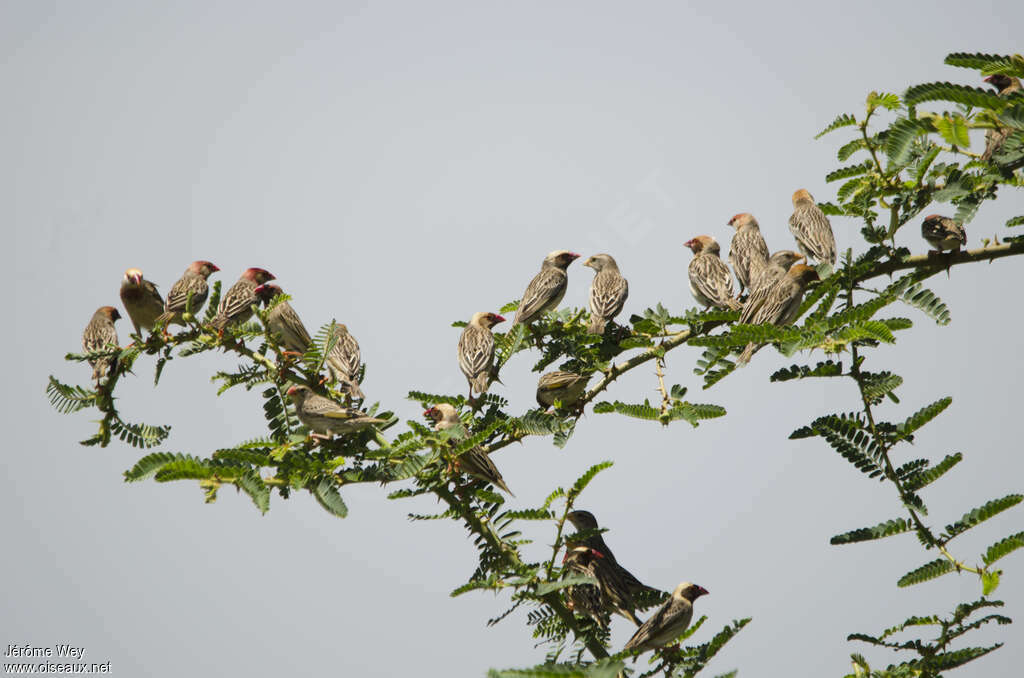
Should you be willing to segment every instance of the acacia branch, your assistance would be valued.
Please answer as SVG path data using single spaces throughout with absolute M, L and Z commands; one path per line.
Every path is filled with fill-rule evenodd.
M 1002 243 L 972 250 L 964 250 L 942 254 L 910 255 L 882 262 L 863 275 L 856 278 L 855 282 L 861 282 L 902 270 L 914 269 L 929 270 L 936 272 L 947 270 L 950 266 L 981 261 L 990 261 L 1005 257 L 1024 254 L 1024 240 L 1008 243 Z

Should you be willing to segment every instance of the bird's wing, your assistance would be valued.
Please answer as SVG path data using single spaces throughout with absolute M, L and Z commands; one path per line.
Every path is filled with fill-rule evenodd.
M 591 313 L 609 320 L 620 312 L 628 294 L 628 283 L 622 276 L 612 271 L 601 271 L 595 277 L 591 285 L 589 301 Z
M 733 296 L 733 280 L 728 268 L 717 256 L 709 255 L 697 255 L 691 262 L 688 269 L 691 283 L 698 292 L 708 299 L 723 305 Z
M 494 351 L 494 342 L 492 333 L 474 325 L 468 325 L 460 337 L 458 348 L 458 356 L 460 367 L 467 376 L 474 376 L 490 370 Z
M 552 299 L 559 298 L 564 294 L 567 284 L 567 276 L 563 271 L 552 267 L 544 267 L 531 281 L 526 290 L 520 303 L 514 322 L 519 322 L 525 318 L 530 318 L 550 303 Z

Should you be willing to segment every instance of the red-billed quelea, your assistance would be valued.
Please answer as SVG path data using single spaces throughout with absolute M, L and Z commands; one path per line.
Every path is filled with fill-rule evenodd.
M 495 485 L 511 496 L 515 496 L 505 483 L 501 474 L 492 460 L 478 445 L 459 455 L 456 461 L 456 465 L 459 470 L 473 477 Z M 425 410 L 424 415 L 434 422 L 435 429 L 439 431 L 457 427 L 464 428 L 456 410 L 451 404 L 441 403 Z
M 326 358 L 326 365 L 332 380 L 342 385 L 340 389 L 346 392 L 353 398 L 361 400 L 365 398 L 358 382 L 361 362 L 360 346 L 345 324 L 336 323 L 334 327 L 334 343 Z
M 343 435 L 364 429 L 375 424 L 384 423 L 384 420 L 372 417 L 359 409 L 342 406 L 334 401 L 313 392 L 306 385 L 293 385 L 287 392 L 295 404 L 297 416 L 303 424 L 313 431 L 316 437 L 329 437 L 333 435 Z
M 814 258 L 817 262 L 835 265 L 837 253 L 835 239 L 829 220 L 822 210 L 818 207 L 810 193 L 804 189 L 799 189 L 792 196 L 794 211 L 789 220 L 789 226 L 801 252 L 809 259 Z
M 753 278 L 750 290 L 751 294 L 774 283 L 788 272 L 792 265 L 800 261 L 806 261 L 805 255 L 789 250 L 782 250 L 772 254 L 765 266 L 760 269 Z
M 693 603 L 698 597 L 708 594 L 707 590 L 700 586 L 689 582 L 682 582 L 676 588 L 669 599 L 642 625 L 625 645 L 622 650 L 644 652 L 663 647 L 672 643 L 689 627 L 693 614 Z
M 791 324 L 797 316 L 806 289 L 810 282 L 820 280 L 815 268 L 802 264 L 796 264 L 790 268 L 788 272 L 773 284 L 752 294 L 745 305 L 738 322 L 752 324 L 772 324 L 778 326 Z M 751 342 L 744 350 L 739 359 L 740 364 L 748 363 L 757 347 Z
M 514 319 L 513 326 L 520 324 L 528 324 L 540 318 L 543 314 L 556 308 L 564 296 L 567 286 L 567 267 L 581 255 L 565 250 L 556 250 L 547 255 L 542 264 L 541 270 L 531 281 L 524 292 Z
M 311 344 L 311 339 L 308 332 L 294 308 L 285 300 L 275 301 L 283 292 L 279 286 L 272 284 L 261 284 L 254 289 L 254 294 L 268 307 L 272 306 L 266 315 L 267 326 L 286 350 L 300 355 L 304 354 Z
M 82 339 L 83 352 L 90 353 L 109 348 L 114 349 L 120 347 L 114 322 L 121 317 L 117 309 L 111 306 L 102 306 L 95 312 L 83 332 Z M 103 379 L 107 377 L 115 360 L 115 356 L 108 356 L 88 361 L 93 370 L 92 377 L 98 387 Z
M 554 405 L 557 400 L 563 408 L 568 408 L 575 404 L 582 394 L 591 375 L 582 375 L 571 372 L 557 370 L 543 374 L 538 381 L 536 392 L 536 398 L 538 405 L 546 410 Z
M 135 329 L 135 334 L 140 335 L 142 329 L 151 330 L 164 309 L 164 302 L 155 284 L 150 281 L 144 279 L 142 271 L 136 268 L 130 268 L 124 274 L 120 289 L 120 297 Z
M 740 294 L 753 288 L 752 282 L 757 272 L 767 264 L 769 257 L 769 252 L 756 220 L 750 213 L 741 213 L 732 217 L 728 222 L 736 231 L 732 238 L 728 257 L 740 286 Z
M 618 614 L 631 621 L 638 626 L 642 626 L 635 614 L 636 604 L 629 590 L 628 584 L 622 578 L 618 568 L 601 553 L 595 549 L 590 549 L 597 557 L 593 560 L 592 567 L 594 575 L 598 582 L 604 604 L 610 611 Z
M 590 288 L 589 301 L 591 316 L 588 328 L 588 334 L 603 334 L 607 322 L 613 320 L 621 311 L 628 296 L 628 283 L 621 275 L 614 258 L 607 254 L 597 254 L 588 258 L 583 265 L 595 269 L 595 275 Z
M 998 159 L 999 154 L 1007 140 L 1014 131 L 1012 127 L 1000 125 L 987 130 L 985 136 L 986 146 L 980 158 L 987 163 Z M 995 74 L 984 78 L 985 81 L 995 87 L 1001 97 L 1005 97 L 1022 92 L 1022 84 L 1018 78 L 1000 74 Z M 1021 165 L 1014 163 L 1006 169 L 1015 169 Z
M 491 328 L 505 320 L 501 315 L 487 312 L 479 312 L 474 314 L 460 336 L 457 349 L 458 360 L 460 368 L 466 377 L 470 388 L 470 398 L 472 401 L 474 392 L 481 394 L 486 392 L 494 376 L 494 340 Z
M 599 530 L 599 525 L 594 515 L 588 511 L 582 510 L 576 510 L 569 513 L 566 517 L 578 532 L 592 532 L 581 540 L 569 536 L 568 541 L 581 543 L 601 553 L 610 564 L 616 569 L 618 577 L 625 584 L 632 595 L 643 607 L 648 606 L 647 601 L 660 599 L 664 594 L 660 591 L 644 584 L 627 570 L 619 564 L 613 553 L 604 540 Z
M 591 617 L 600 626 L 605 628 L 608 624 L 608 619 L 604 611 L 605 607 L 602 593 L 598 585 L 583 583 L 569 586 L 564 589 L 569 602 L 569 606 L 574 612 Z M 563 576 L 587 576 L 597 580 L 595 569 L 595 561 L 601 558 L 601 554 L 586 546 L 570 546 L 563 558 Z
M 252 306 L 258 303 L 259 299 L 255 294 L 255 289 L 260 285 L 275 279 L 274 275 L 263 269 L 254 267 L 245 270 L 238 280 L 221 299 L 216 316 L 211 323 L 214 329 L 222 331 L 230 325 L 244 322 L 250 319 L 252 315 Z
M 164 304 L 163 312 L 156 321 L 166 327 L 172 324 L 184 324 L 183 316 L 187 306 L 192 314 L 196 314 L 202 307 L 207 299 L 209 290 L 207 279 L 213 273 L 220 269 L 209 261 L 199 260 L 192 262 L 179 279 L 172 285 Z
M 696 300 L 705 307 L 715 306 L 721 308 L 738 309 L 742 306 L 733 296 L 733 282 L 731 273 L 720 257 L 720 246 L 712 236 L 700 235 L 686 242 L 685 246 L 691 249 L 695 254 L 688 267 L 688 272 L 691 292 Z
M 922 236 L 936 252 L 959 250 L 966 245 L 967 237 L 965 228 L 953 219 L 939 215 L 929 215 L 922 223 L 921 232 Z

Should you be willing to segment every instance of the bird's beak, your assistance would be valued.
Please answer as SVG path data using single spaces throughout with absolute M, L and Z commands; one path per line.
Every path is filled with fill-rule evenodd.
M 133 274 L 130 278 L 135 285 L 137 285 L 141 284 L 142 275 L 137 273 Z
M 684 246 L 691 249 L 695 251 L 694 248 L 698 241 L 695 239 L 690 239 L 684 243 Z
M 984 78 L 983 81 L 992 84 L 994 83 L 995 75 L 991 75 Z
M 294 395 L 297 391 L 298 390 L 296 386 L 293 386 L 288 389 L 287 394 L 290 395 Z
M 494 321 L 497 325 L 497 323 L 505 322 L 507 320 L 502 316 L 497 314 L 496 313 L 494 317 Z
M 220 271 L 219 267 L 211 263 L 210 266 L 211 272 L 216 272 Z
M 709 593 L 705 588 L 698 586 L 698 591 L 699 591 L 701 595 L 708 595 Z
M 573 261 L 579 258 L 580 258 L 581 255 L 577 253 L 571 252 L 567 255 L 569 256 L 571 261 Z

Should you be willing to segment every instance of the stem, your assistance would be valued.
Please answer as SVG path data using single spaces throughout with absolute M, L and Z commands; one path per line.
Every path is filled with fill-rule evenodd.
M 662 396 L 661 416 L 665 417 L 669 411 L 670 403 L 669 396 L 665 385 L 663 368 L 664 366 L 664 358 L 660 356 L 656 358 L 656 373 L 659 383 L 659 390 Z M 663 421 L 663 425 L 668 425 L 668 420 Z
M 990 261 L 1009 256 L 1024 254 L 1024 240 L 1014 242 L 988 246 L 971 250 L 962 250 L 940 255 L 933 254 L 911 255 L 886 261 L 880 263 L 870 271 L 857 278 L 855 282 L 861 282 L 901 270 L 914 269 L 932 270 L 932 272 L 948 270 L 951 266 L 981 261 Z

